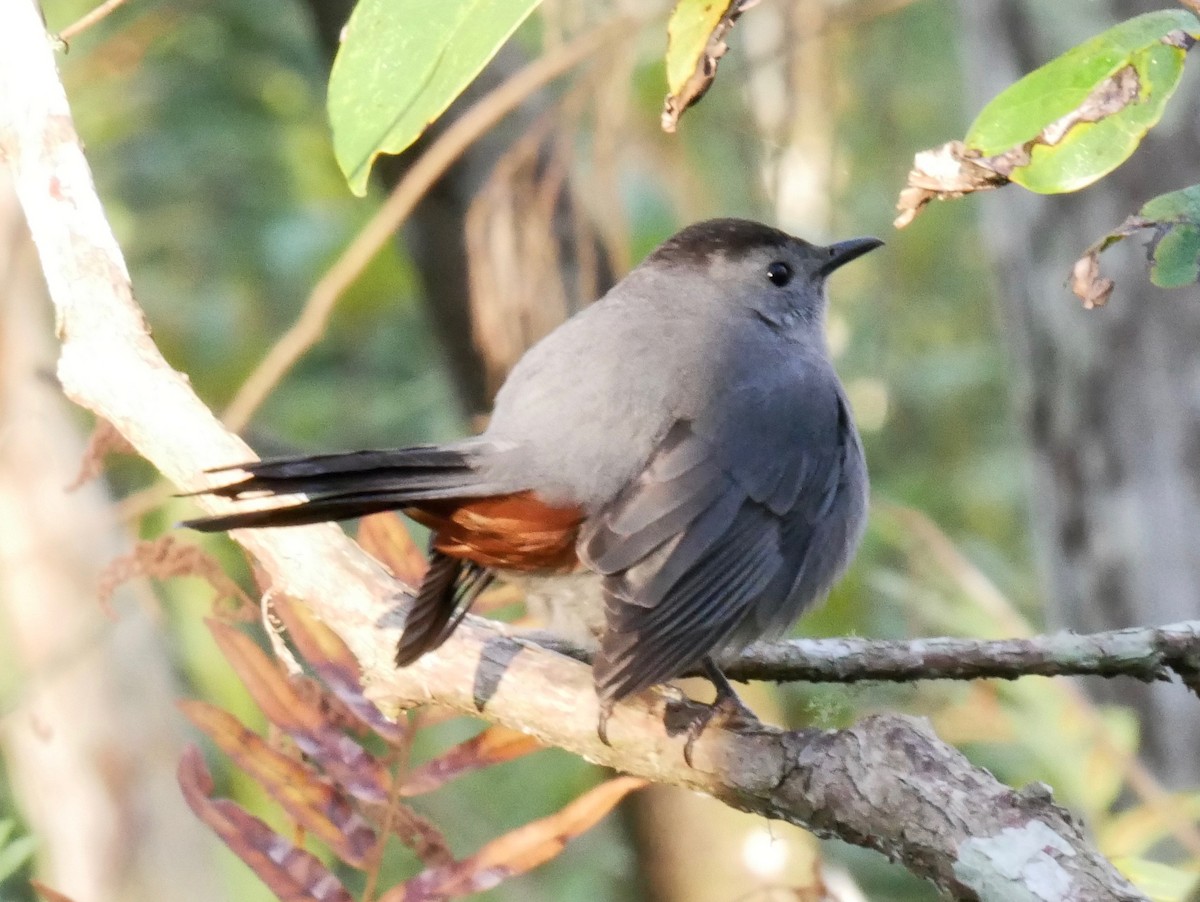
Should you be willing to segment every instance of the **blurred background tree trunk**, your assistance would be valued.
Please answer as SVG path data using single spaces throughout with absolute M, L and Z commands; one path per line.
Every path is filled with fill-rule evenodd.
M 35 252 L 6 172 L 0 172 L 0 457 L 0 652 L 12 670 L 0 707 L 0 750 L 21 816 L 38 840 L 36 876 L 77 902 L 199 902 L 223 898 L 221 872 L 213 867 L 219 841 L 188 810 L 176 784 L 175 771 L 187 726 L 173 704 L 178 692 L 152 596 L 138 597 L 129 585 L 113 596 L 114 616 L 107 616 L 99 598 L 102 570 L 128 547 L 112 501 L 99 481 L 68 491 L 84 457 L 85 437 L 54 381 L 55 347 L 50 328 L 51 311 Z
M 1122 247 L 1106 254 L 1105 269 L 1118 283 L 1109 306 L 1087 312 L 1064 286 L 1072 263 L 1086 247 L 1156 194 L 1200 182 L 1200 166 L 1193 151 L 1200 139 L 1200 86 L 1191 67 L 1162 125 L 1149 136 L 1130 163 L 1108 176 L 1098 188 L 1063 197 L 1038 197 L 1013 186 L 981 199 L 985 242 L 994 264 L 1013 361 L 1016 398 L 1030 447 L 1032 538 L 1040 564 L 1050 625 L 1084 631 L 1159 624 L 1200 616 L 1200 375 L 1200 309 L 1195 288 L 1167 293 L 1150 285 L 1139 249 Z M 976 109 L 1015 79 L 1117 21 L 1159 6 L 1126 0 L 1064 5 L 1006 0 L 967 0 L 960 4 L 969 108 Z M 1091 688 L 1101 697 L 1131 705 L 1140 715 L 1146 757 L 1170 786 L 1193 785 L 1200 774 L 1200 720 L 1195 715 L 1196 698 L 1177 684 L 1146 686 L 1127 681 L 1095 682 Z

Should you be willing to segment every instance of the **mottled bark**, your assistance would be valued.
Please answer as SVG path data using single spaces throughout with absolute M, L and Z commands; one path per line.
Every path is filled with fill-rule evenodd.
M 1194 150 L 1200 137 L 1200 84 L 1190 70 L 1165 119 L 1128 163 L 1093 187 L 1070 197 L 1037 197 L 1014 186 L 964 203 L 979 204 L 983 214 L 983 245 L 994 262 L 1013 359 L 1020 414 L 1030 446 L 1032 535 L 1043 576 L 1047 614 L 1052 624 L 1088 632 L 1195 618 L 1200 612 L 1200 478 L 1200 306 L 1197 289 L 1164 292 L 1149 285 L 1144 263 L 1136 247 L 1108 253 L 1103 265 L 1119 284 L 1108 307 L 1087 312 L 1064 286 L 1070 266 L 1084 248 L 1153 195 L 1200 182 L 1200 165 Z M 966 0 L 960 6 L 964 26 L 966 79 L 975 109 L 1020 75 L 1119 20 L 1161 6 L 1132 0 L 1060 4 L 1003 0 Z M 1119 683 L 1093 685 L 1098 695 L 1132 705 L 1142 718 L 1145 752 L 1169 784 L 1193 786 L 1200 777 L 1200 706 L 1182 686 Z

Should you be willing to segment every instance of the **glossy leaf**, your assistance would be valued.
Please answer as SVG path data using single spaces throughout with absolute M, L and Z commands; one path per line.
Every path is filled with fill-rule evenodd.
M 1147 131 L 1157 123 L 1182 74 L 1185 55 L 1200 30 L 1200 21 L 1186 10 L 1165 10 L 1134 17 L 1078 46 L 1019 80 L 985 106 L 963 139 L 968 151 L 979 154 L 990 168 L 1033 191 L 1053 194 L 1081 189 L 1111 171 L 1131 155 Z
M 328 106 L 336 158 L 354 194 L 364 196 L 371 167 L 379 153 L 398 153 L 410 146 L 471 82 L 541 0 L 404 0 L 360 0 L 350 17 L 330 76 Z
M 1116 868 L 1153 902 L 1175 902 L 1194 899 L 1196 891 L 1200 883 L 1195 873 L 1189 870 L 1172 866 L 1144 858 L 1134 858 L 1116 857 L 1112 859 Z
M 0 820 L 0 882 L 16 873 L 32 856 L 37 846 L 37 839 L 30 835 L 13 837 L 15 829 L 15 822 L 9 819 Z

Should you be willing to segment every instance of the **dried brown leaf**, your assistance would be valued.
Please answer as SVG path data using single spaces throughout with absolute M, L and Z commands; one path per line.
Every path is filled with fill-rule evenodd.
M 574 149 L 561 130 L 570 131 L 566 119 L 577 115 L 582 95 L 572 94 L 560 108 L 543 116 L 499 158 L 483 187 L 473 197 L 465 222 L 472 330 L 472 337 L 484 366 L 488 392 L 494 394 L 512 367 L 528 348 L 567 318 L 578 307 L 578 300 L 594 298 L 594 285 L 570 283 L 582 262 L 595 254 L 596 236 L 586 230 L 568 247 L 563 219 L 564 211 L 578 205 L 568 174 Z
M 359 663 L 342 640 L 315 616 L 308 607 L 285 598 L 276 598 L 274 608 L 300 654 L 318 674 L 337 699 L 357 718 L 390 744 L 396 747 L 407 742 L 406 725 L 388 719 L 362 693 Z
M 375 804 L 384 804 L 388 801 L 391 779 L 385 767 L 357 743 L 328 724 L 318 707 L 305 701 L 294 689 L 275 661 L 268 656 L 247 636 L 231 626 L 209 619 L 208 624 L 220 649 L 267 718 L 291 737 L 302 751 L 316 761 L 331 779 L 356 799 Z
M 426 557 L 413 539 L 409 530 L 401 518 L 393 512 L 382 512 L 362 518 L 356 537 L 358 544 L 369 554 L 385 566 L 397 580 L 409 586 L 419 585 L 428 567 Z
M 233 715 L 201 701 L 181 701 L 180 707 L 188 718 L 279 804 L 298 825 L 325 843 L 343 860 L 357 867 L 364 867 L 369 852 L 374 848 L 376 837 L 370 826 L 354 809 L 346 797 L 328 781 L 296 759 L 270 747 L 266 741 L 240 723 Z
M 45 902 L 75 902 L 72 898 L 58 891 L 35 879 L 30 879 L 29 884 Z
M 502 726 L 492 726 L 466 741 L 457 745 L 413 771 L 404 782 L 400 789 L 401 796 L 409 797 L 435 791 L 458 777 L 470 772 L 515 759 L 543 748 L 542 744 L 532 737 Z
M 426 902 L 457 897 L 492 888 L 505 880 L 533 869 L 557 856 L 569 841 L 592 827 L 629 793 L 647 785 L 648 780 L 624 776 L 606 781 L 578 798 L 556 813 L 522 826 L 494 840 L 466 859 L 425 871 L 382 896 L 378 902 Z
M 98 417 L 81 457 L 79 469 L 74 479 L 65 487 L 67 492 L 72 492 L 100 476 L 104 468 L 104 459 L 109 455 L 115 454 L 136 455 L 137 451 L 121 433 L 108 421 Z
M 988 166 L 983 165 L 977 154 L 973 156 L 961 141 L 951 141 L 941 146 L 915 154 L 913 167 L 908 176 L 907 187 L 901 191 L 897 206 L 900 215 L 894 221 L 895 228 L 903 228 L 911 223 L 924 206 L 934 199 L 943 200 L 961 197 L 977 191 L 994 189 L 1008 183 L 1008 179 Z
M 325 723 L 335 728 L 361 738 L 371 735 L 374 731 L 346 704 L 325 686 L 320 680 L 303 674 L 298 676 L 293 674 L 290 678 L 291 685 L 304 702 L 319 709 Z
M 1085 308 L 1091 309 L 1105 305 L 1111 297 L 1115 284 L 1111 278 L 1100 276 L 1098 253 L 1087 252 L 1072 267 L 1070 285 L 1072 292 L 1080 298 Z
M 1099 259 L 1101 253 L 1111 245 L 1137 232 L 1155 224 L 1139 216 L 1130 216 L 1122 224 L 1086 249 L 1084 253 L 1073 265 L 1069 282 L 1072 292 L 1081 299 L 1084 307 L 1088 309 L 1104 306 L 1110 298 L 1115 287 L 1112 279 L 1101 275 Z
M 281 837 L 260 820 L 229 800 L 210 798 L 214 783 L 197 748 L 188 746 L 182 755 L 177 774 L 184 797 L 195 814 L 217 834 L 265 883 L 283 902 L 353 902 L 352 897 L 328 869 L 314 856 Z
M 248 621 L 257 619 L 258 606 L 225 572 L 218 561 L 198 546 L 180 541 L 176 535 L 168 534 L 153 540 L 140 541 L 127 553 L 112 560 L 100 574 L 97 590 L 100 601 L 107 609 L 115 592 L 124 583 L 139 576 L 162 580 L 180 577 L 197 577 L 206 581 L 218 593 L 214 602 L 224 602 L 218 609 L 222 619 Z
M 454 862 L 453 854 L 442 832 L 429 820 L 420 815 L 404 804 L 397 802 L 390 807 L 388 823 L 389 828 L 403 843 L 414 851 L 417 856 L 427 867 L 436 868 L 448 866 Z

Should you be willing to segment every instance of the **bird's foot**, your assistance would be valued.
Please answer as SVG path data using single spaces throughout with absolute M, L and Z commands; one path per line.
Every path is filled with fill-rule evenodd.
M 710 658 L 706 658 L 703 663 L 705 673 L 716 689 L 716 696 L 711 704 L 707 705 L 688 700 L 668 705 L 666 724 L 669 735 L 686 734 L 687 738 L 684 748 L 684 758 L 689 767 L 693 767 L 693 753 L 695 743 L 709 726 L 714 724 L 721 728 L 740 730 L 761 726 L 761 721 L 741 700 L 724 675 Z
M 693 758 L 694 744 L 711 724 L 720 728 L 738 730 L 760 725 L 758 717 L 741 700 L 726 681 L 723 688 L 719 684 L 717 696 L 711 704 L 694 711 L 686 728 L 687 738 L 683 753 L 684 759 L 689 767 L 694 767 Z

